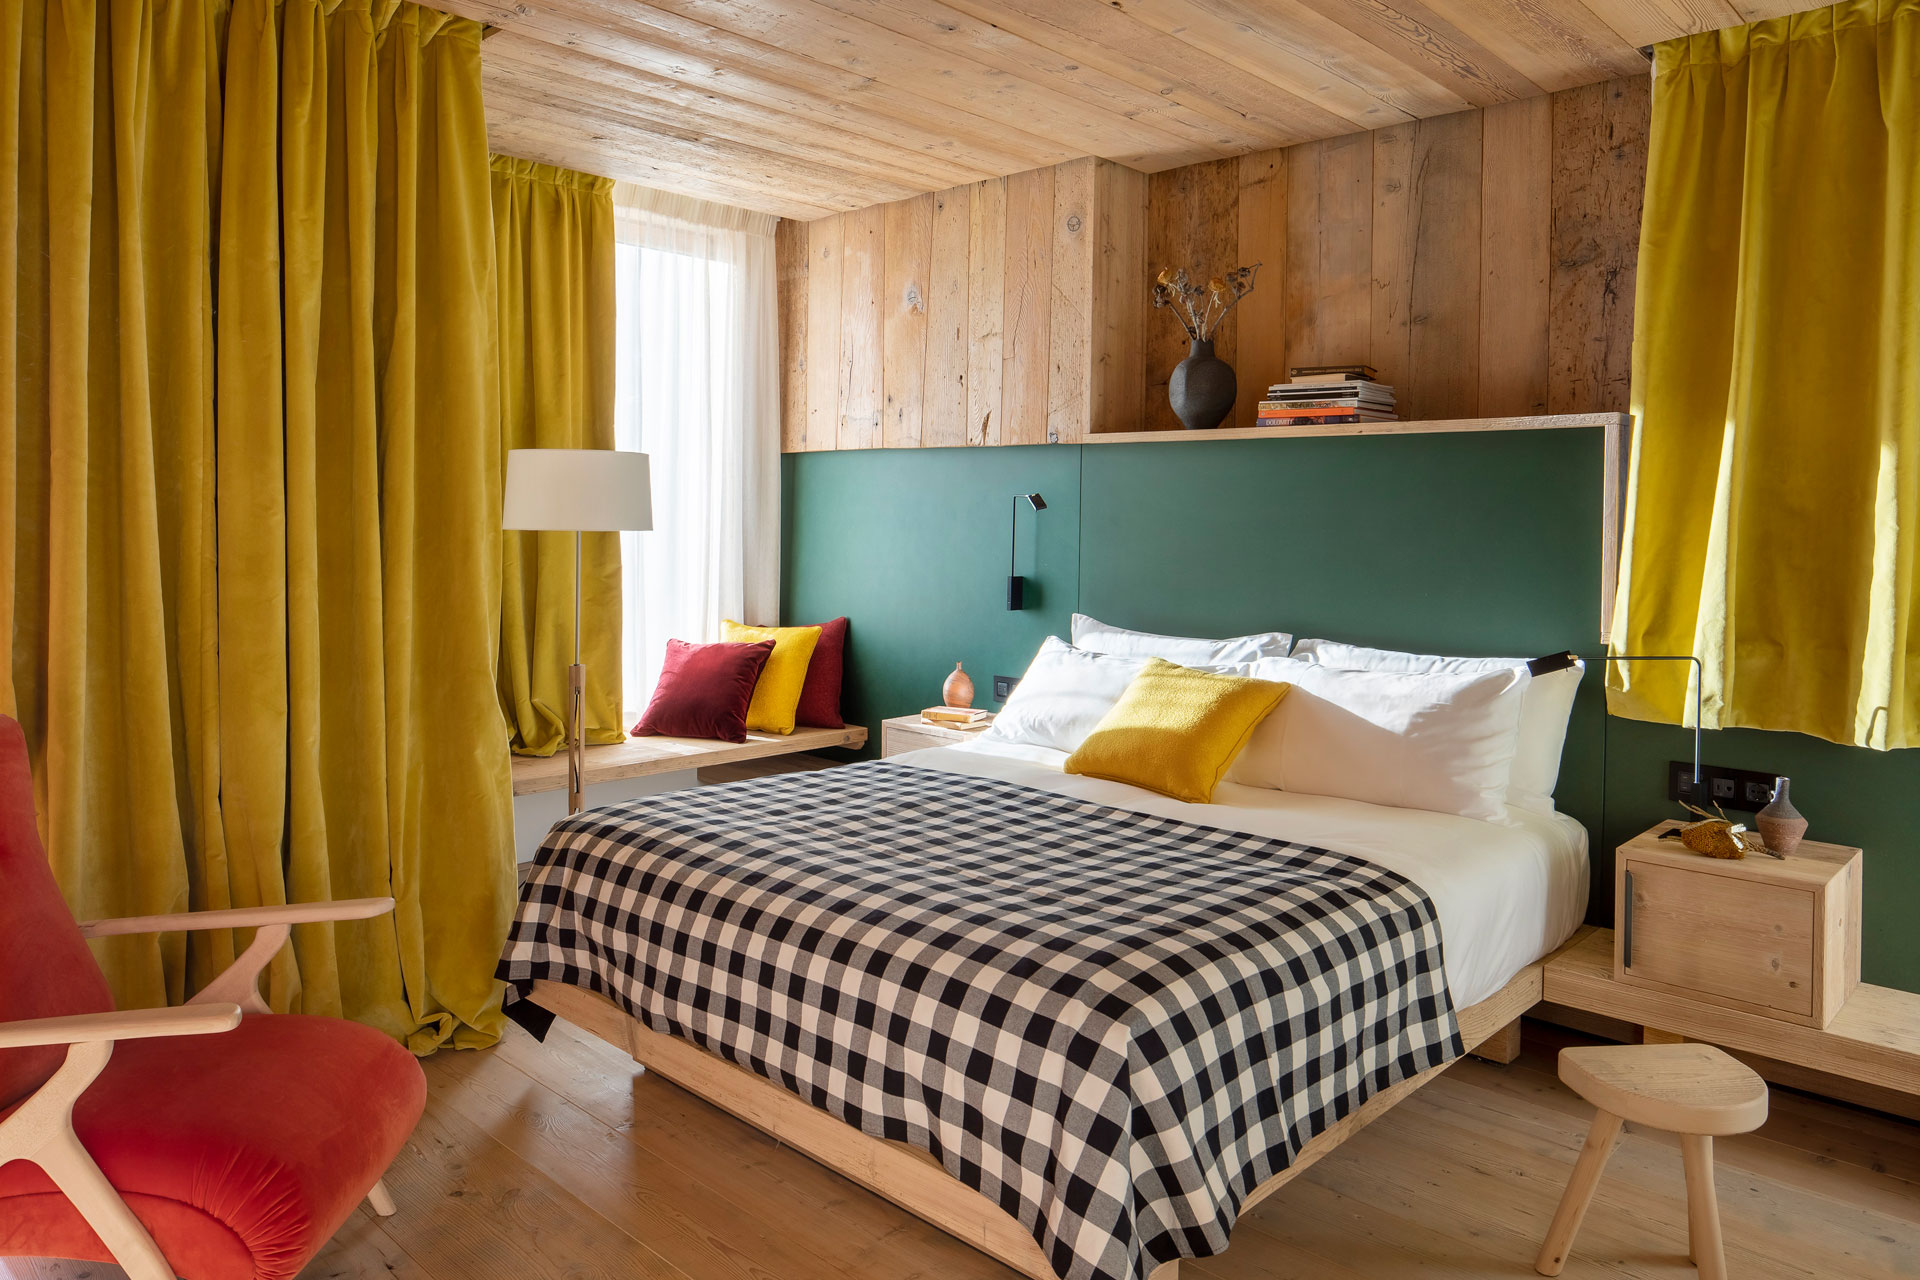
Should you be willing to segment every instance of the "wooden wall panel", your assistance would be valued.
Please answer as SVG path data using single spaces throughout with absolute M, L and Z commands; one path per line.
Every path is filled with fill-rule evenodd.
M 1371 312 L 1370 297 L 1372 242 L 1372 135 L 1359 134 L 1290 148 L 1285 289 L 1289 363 L 1296 365 L 1364 361 L 1370 353 Z
M 1373 133 L 1372 360 L 1383 382 L 1395 387 L 1399 416 L 1417 419 L 1467 418 L 1478 414 L 1478 353 L 1482 136 L 1480 111 L 1470 111 L 1396 126 Z
M 1235 310 L 1237 372 L 1240 392 L 1234 409 L 1233 426 L 1254 426 L 1258 405 L 1268 384 L 1285 378 L 1288 361 L 1288 338 L 1286 318 L 1286 270 L 1289 163 L 1286 149 L 1274 149 L 1243 156 L 1239 162 L 1238 265 L 1260 264 L 1253 292 L 1243 298 Z
M 1050 328 L 1045 437 L 1048 442 L 1074 442 L 1087 435 L 1092 365 L 1091 354 L 1096 232 L 1092 222 L 1096 192 L 1096 160 L 1090 157 L 1059 166 L 1054 170 L 1051 251 L 1046 283 L 1050 292 L 1049 317 Z
M 971 188 L 961 187 L 934 193 L 930 246 L 924 411 L 921 444 L 931 447 L 958 446 L 967 442 L 968 299 L 968 253 Z
M 882 445 L 881 413 L 882 403 L 884 250 L 885 206 L 876 205 L 842 215 L 844 242 L 841 254 L 841 304 L 842 308 L 838 448 L 873 448 Z
M 844 237 L 844 215 L 836 215 L 809 222 L 809 256 L 807 324 L 807 391 L 805 449 L 836 449 L 839 419 L 840 367 L 842 353 L 841 254 Z
M 1481 282 L 1479 327 L 1480 413 L 1490 416 L 1526 416 L 1548 412 L 1548 312 L 1552 186 L 1551 175 L 1552 98 L 1535 97 L 1489 107 L 1483 113 L 1484 152 L 1481 205 Z
M 1044 168 L 1011 175 L 1007 180 L 1005 267 L 1005 322 L 1003 332 L 1002 414 L 1000 444 L 1047 443 L 1048 375 L 1051 353 L 1052 254 L 1055 169 Z
M 1089 432 L 1143 430 L 1145 328 L 1151 308 L 1142 281 L 1148 278 L 1146 255 L 1148 178 L 1138 171 L 1104 160 L 1095 167 L 1097 242 L 1094 252 L 1093 308 Z
M 809 265 L 809 222 L 784 219 L 776 225 L 775 242 L 778 289 L 778 316 L 781 363 L 781 435 L 783 452 L 806 451 L 808 397 L 807 382 L 807 316 L 810 300 L 808 285 Z
M 1001 444 L 1007 214 L 1007 178 L 995 178 L 976 183 L 971 190 L 969 233 L 969 310 L 968 417 L 966 445 Z
M 1634 287 L 1650 118 L 1650 78 L 1639 76 L 1563 91 L 1553 97 L 1552 211 L 1549 340 L 1549 411 L 1555 413 L 1628 409 Z
M 928 194 L 884 205 L 885 264 L 882 377 L 883 414 L 882 439 L 885 447 L 917 447 L 922 443 L 928 334 L 927 292 L 930 267 L 934 196 Z
M 1251 426 L 1264 388 L 1299 364 L 1371 362 L 1396 389 L 1401 417 L 1432 419 L 1624 410 L 1631 376 L 1632 304 L 1650 105 L 1646 77 L 1638 77 L 1152 174 L 1089 158 L 812 221 L 780 241 L 785 449 L 1042 443 L 1083 439 L 1088 433 L 1178 428 L 1167 402 L 1167 377 L 1189 348 L 1177 320 L 1150 307 L 1152 276 L 1174 264 L 1204 276 L 1260 261 L 1258 284 L 1216 335 L 1216 353 L 1236 366 L 1241 392 L 1233 422 Z
M 1148 275 L 1141 287 L 1150 289 L 1152 281 L 1165 266 L 1184 267 L 1200 281 L 1236 267 L 1240 243 L 1238 230 L 1239 164 L 1238 159 L 1205 162 L 1150 175 L 1148 183 Z M 1147 372 L 1145 419 L 1146 429 L 1177 429 L 1181 426 L 1168 404 L 1167 384 L 1173 368 L 1191 352 L 1189 338 L 1169 309 L 1148 311 L 1146 344 Z M 1215 354 L 1229 363 L 1235 363 L 1238 316 L 1230 316 L 1213 337 Z

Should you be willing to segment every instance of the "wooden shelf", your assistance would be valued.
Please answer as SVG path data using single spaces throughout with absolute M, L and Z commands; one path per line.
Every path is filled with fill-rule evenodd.
M 1852 1080 L 1907 1095 L 1920 1096 L 1920 994 L 1865 984 L 1858 986 L 1827 1028 L 1811 1027 L 1621 983 L 1614 976 L 1614 932 L 1608 929 L 1592 929 L 1547 962 L 1543 997 L 1548 1002 Z
M 800 728 L 790 735 L 750 733 L 746 742 L 739 744 L 703 739 L 667 737 L 630 738 L 622 743 L 587 747 L 585 783 L 591 784 L 632 777 L 672 773 L 768 757 L 831 748 L 857 748 L 865 744 L 869 733 L 864 726 L 849 725 L 842 729 Z M 564 751 L 549 757 L 514 756 L 512 763 L 514 795 L 522 795 L 566 789 L 568 766 Z
M 1622 412 L 1577 414 L 1443 420 L 1418 420 L 1325 425 L 1224 428 L 1203 431 L 1175 430 L 1139 432 L 1090 433 L 1085 439 L 1088 444 L 1179 443 L 1232 440 L 1306 438 L 1589 428 L 1611 429 L 1624 434 L 1631 416 Z

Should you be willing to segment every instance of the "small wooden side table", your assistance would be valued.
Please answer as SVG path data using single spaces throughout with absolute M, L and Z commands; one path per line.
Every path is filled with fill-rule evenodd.
M 882 745 L 881 754 L 883 758 L 932 747 L 949 746 L 976 739 L 985 732 L 984 728 L 976 730 L 961 730 L 924 722 L 918 714 L 885 719 L 882 723 Z
M 1768 1087 L 1758 1075 L 1717 1048 L 1702 1044 L 1635 1045 L 1564 1048 L 1559 1057 L 1559 1078 L 1597 1108 L 1594 1119 L 1536 1263 L 1536 1271 L 1543 1276 L 1559 1276 L 1624 1121 L 1680 1134 L 1686 1176 L 1691 1254 L 1702 1280 L 1727 1280 L 1713 1169 L 1713 1137 L 1746 1133 L 1764 1124 L 1768 1109 Z

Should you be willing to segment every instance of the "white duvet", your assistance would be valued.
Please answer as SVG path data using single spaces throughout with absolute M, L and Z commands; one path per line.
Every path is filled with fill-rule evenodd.
M 1024 745 L 977 741 L 890 757 L 890 762 L 1002 780 L 1120 808 L 1171 817 L 1198 824 L 1284 839 L 1361 857 L 1401 874 L 1424 889 L 1434 904 L 1441 927 L 1447 980 L 1456 1008 L 1474 1004 L 1494 994 L 1519 970 L 1557 948 L 1582 923 L 1588 896 L 1587 834 L 1583 826 L 1565 815 L 1511 811 L 1510 826 L 1432 812 L 1221 783 L 1211 805 L 1190 804 L 1125 784 L 1063 773 L 1064 752 Z

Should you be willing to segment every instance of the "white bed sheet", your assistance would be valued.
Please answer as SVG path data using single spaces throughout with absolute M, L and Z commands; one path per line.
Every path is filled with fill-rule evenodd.
M 1492 996 L 1521 969 L 1559 947 L 1584 918 L 1589 888 L 1587 832 L 1567 815 L 1513 811 L 1509 825 L 1423 811 L 1222 783 L 1211 805 L 1190 804 L 1125 784 L 1063 773 L 1064 752 L 1017 744 L 975 741 L 955 747 L 931 748 L 888 758 L 893 762 L 1010 782 L 1128 810 L 1152 813 L 1203 825 L 1290 840 L 1360 857 L 1403 875 L 1424 889 L 1435 905 L 1441 927 L 1447 982 L 1457 1009 Z

